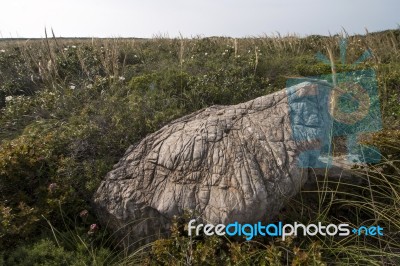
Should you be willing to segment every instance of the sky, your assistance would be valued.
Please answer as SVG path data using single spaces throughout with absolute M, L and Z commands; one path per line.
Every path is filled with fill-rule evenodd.
M 367 27 L 369 32 L 400 28 L 400 0 L 238 0 L 102 0 L 0 0 L 0 37 L 6 38 L 13 37 L 23 37 L 27 38 L 44 37 L 44 29 L 53 29 L 56 37 L 133 37 L 150 38 L 156 36 L 164 36 L 175 37 L 179 36 L 190 37 L 198 36 L 207 37 L 212 36 L 251 37 L 277 34 L 278 32 L 282 35 L 295 34 L 303 36 L 315 34 L 326 35 L 340 33 L 343 28 L 350 34 L 364 34 Z

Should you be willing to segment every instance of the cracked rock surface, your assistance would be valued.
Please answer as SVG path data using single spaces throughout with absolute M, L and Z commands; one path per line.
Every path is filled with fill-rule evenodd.
M 244 223 L 250 223 L 272 219 L 282 207 L 286 198 L 295 195 L 307 180 L 307 170 L 298 168 L 296 162 L 299 152 L 314 144 L 312 140 L 298 144 L 292 139 L 287 93 L 285 89 L 278 92 L 236 105 L 228 106 L 213 106 L 183 117 L 170 123 L 154 133 L 149 135 L 136 145 L 129 147 L 125 154 L 103 180 L 94 197 L 94 206 L 103 224 L 115 231 L 129 243 L 145 238 L 150 239 L 167 231 L 172 217 L 181 215 L 190 209 L 200 221 L 216 224 L 221 223 L 225 224 L 236 221 Z M 298 94 L 304 87 L 299 86 Z

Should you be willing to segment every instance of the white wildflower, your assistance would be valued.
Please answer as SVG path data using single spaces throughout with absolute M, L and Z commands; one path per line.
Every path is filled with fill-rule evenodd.
M 121 76 L 119 78 L 120 81 L 124 81 L 125 79 L 125 77 Z
M 68 87 L 72 90 L 74 90 L 76 87 L 77 86 L 71 85 Z
M 207 51 L 204 55 L 207 56 L 208 55 Z
M 93 84 L 88 84 L 86 87 L 86 88 L 91 89 L 93 88 Z
M 77 47 L 74 45 L 70 47 L 74 48 L 72 49 L 75 49 Z
M 0 50 L 1 53 L 5 53 L 6 51 L 3 49 Z
M 5 96 L 5 101 L 8 102 L 12 100 L 13 98 L 13 96 L 7 96 L 6 98 Z

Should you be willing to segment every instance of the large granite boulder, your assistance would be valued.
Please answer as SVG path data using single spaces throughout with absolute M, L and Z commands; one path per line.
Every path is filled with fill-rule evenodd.
M 307 180 L 307 169 L 299 168 L 296 161 L 300 152 L 317 146 L 319 142 L 311 138 L 299 143 L 293 139 L 288 102 L 288 93 L 306 95 L 315 89 L 311 83 L 302 83 L 290 92 L 285 89 L 275 93 L 233 106 L 213 106 L 188 115 L 172 122 L 128 149 L 122 158 L 107 175 L 94 196 L 94 205 L 102 222 L 130 243 L 145 238 L 152 239 L 158 235 L 168 231 L 169 223 L 172 217 L 181 215 L 189 209 L 196 218 L 214 224 L 238 221 L 247 223 L 271 220 L 282 207 L 286 198 L 295 195 Z M 308 114 L 302 123 L 315 129 L 316 125 L 323 125 L 323 116 Z

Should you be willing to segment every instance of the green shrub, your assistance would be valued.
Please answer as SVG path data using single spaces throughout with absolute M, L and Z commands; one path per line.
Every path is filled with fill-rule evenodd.
M 58 245 L 52 240 L 45 238 L 31 245 L 25 245 L 17 248 L 11 253 L 7 255 L 3 255 L 3 265 L 16 266 L 44 266 L 63 265 L 67 266 L 76 265 L 110 265 L 106 262 L 110 259 L 110 251 L 103 248 L 98 249 L 96 253 L 91 254 L 86 249 L 82 243 L 77 250 L 68 250 Z
M 31 95 L 38 90 L 41 83 L 37 68 L 33 66 L 29 60 L 27 60 L 22 49 L 17 46 L 8 48 L 4 53 L 0 53 L 0 91 L 4 96 L 17 95 Z

